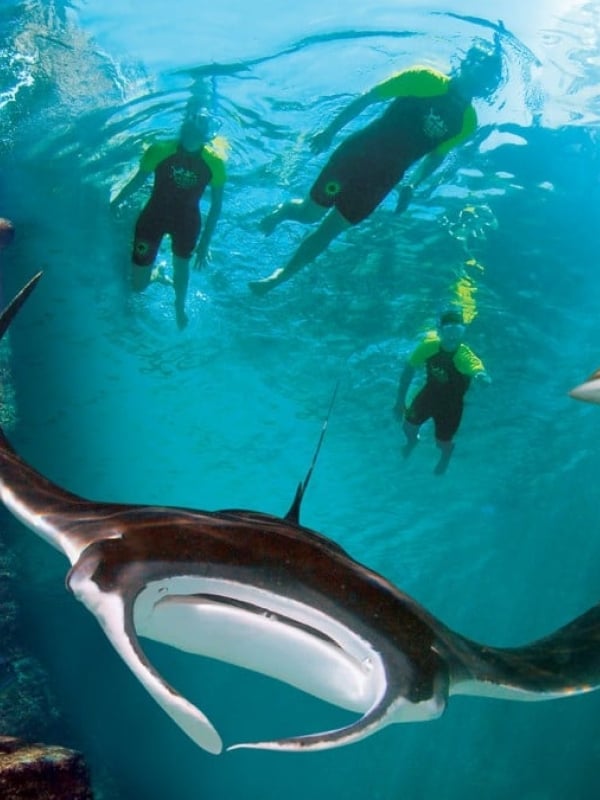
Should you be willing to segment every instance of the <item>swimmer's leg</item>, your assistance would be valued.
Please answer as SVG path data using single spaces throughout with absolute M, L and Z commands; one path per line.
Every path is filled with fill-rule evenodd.
M 402 450 L 402 454 L 406 458 L 410 455 L 418 443 L 419 441 L 419 432 L 420 426 L 409 422 L 405 419 L 402 426 L 406 439 L 406 443 Z
M 314 202 L 309 196 L 304 199 L 294 199 L 281 204 L 278 206 L 260 222 L 259 226 L 262 232 L 267 236 L 271 234 L 280 223 L 287 220 L 299 222 L 305 224 L 311 224 L 317 222 L 323 215 L 327 209 Z
M 282 268 L 278 268 L 270 275 L 263 279 L 248 283 L 251 290 L 258 294 L 262 294 L 288 280 L 303 267 L 312 261 L 325 250 L 332 241 L 349 227 L 350 223 L 342 216 L 336 208 L 332 208 L 315 231 L 307 236 L 302 242 L 286 265 Z
M 463 410 L 463 405 L 462 398 L 457 398 L 447 397 L 443 405 L 439 405 L 433 415 L 435 426 L 435 438 L 436 444 L 440 451 L 440 458 L 434 470 L 434 474 L 441 475 L 445 473 L 454 449 L 453 438 L 457 432 L 461 421 Z
M 139 266 L 133 263 L 131 271 L 131 286 L 134 292 L 141 292 L 145 290 L 151 281 L 152 270 L 150 266 Z
M 173 285 L 175 293 L 175 308 L 177 325 L 181 329 L 185 328 L 188 323 L 188 319 L 185 308 L 189 278 L 189 259 L 182 258 L 178 256 L 173 255 Z
M 159 265 L 152 270 L 151 277 L 151 282 L 171 287 L 173 287 L 174 283 L 172 278 L 167 274 L 163 265 Z
M 434 469 L 434 474 L 439 475 L 444 474 L 449 464 L 454 448 L 454 443 L 451 441 L 445 441 L 436 439 L 436 446 L 440 449 L 441 453 L 439 460 Z

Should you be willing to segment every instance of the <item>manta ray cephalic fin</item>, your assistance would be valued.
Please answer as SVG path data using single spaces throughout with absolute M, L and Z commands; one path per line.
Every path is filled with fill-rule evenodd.
M 199 709 L 170 686 L 148 660 L 141 647 L 134 627 L 131 603 L 116 592 L 109 593 L 102 591 L 90 577 L 89 570 L 84 567 L 76 567 L 71 573 L 68 579 L 68 585 L 75 595 L 95 616 L 116 651 L 142 685 L 155 701 L 188 736 L 199 746 L 214 755 L 220 754 L 223 749 L 222 740 L 213 725 Z

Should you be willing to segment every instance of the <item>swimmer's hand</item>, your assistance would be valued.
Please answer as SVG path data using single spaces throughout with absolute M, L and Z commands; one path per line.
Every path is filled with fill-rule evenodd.
M 210 256 L 208 244 L 202 240 L 198 245 L 195 252 L 195 256 L 193 260 L 193 267 L 195 270 L 199 270 L 206 266 L 210 260 Z
M 314 154 L 318 154 L 329 148 L 330 145 L 333 138 L 333 134 L 327 128 L 316 133 L 310 140 L 310 149 Z
M 412 200 L 413 196 L 414 188 L 412 184 L 403 184 L 398 189 L 398 198 L 395 213 L 399 214 L 405 211 Z
M 476 382 L 483 385 L 487 385 L 491 384 L 492 380 L 488 373 L 484 371 L 478 371 L 473 376 Z
M 399 422 L 401 422 L 404 420 L 406 412 L 406 404 L 399 402 L 395 404 L 392 410 L 394 415 Z
M 209 259 L 207 252 L 197 252 L 194 258 L 192 266 L 196 270 L 200 270 L 205 267 Z

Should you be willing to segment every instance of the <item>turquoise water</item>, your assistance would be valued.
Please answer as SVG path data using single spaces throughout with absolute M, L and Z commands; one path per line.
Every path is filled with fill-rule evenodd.
M 336 242 L 318 262 L 263 299 L 250 295 L 245 284 L 280 265 L 303 232 L 285 225 L 267 240 L 258 231 L 259 220 L 274 204 L 308 189 L 324 157 L 311 157 L 306 138 L 347 101 L 396 69 L 419 60 L 445 70 L 475 36 L 491 36 L 479 2 L 360 3 L 303 0 L 289 8 L 279 2 L 187 2 L 4 2 L 0 16 L 5 48 L 0 66 L 0 214 L 16 221 L 17 239 L 2 255 L 2 289 L 7 296 L 40 267 L 46 275 L 10 341 L 18 418 L 9 434 L 19 452 L 53 480 L 90 498 L 285 513 L 297 482 L 307 469 L 335 383 L 341 384 L 324 445 L 304 506 L 304 523 L 340 542 L 352 555 L 381 572 L 459 632 L 494 645 L 520 644 L 549 632 L 598 601 L 599 546 L 597 519 L 598 409 L 575 404 L 565 393 L 597 367 L 598 249 L 600 214 L 598 3 L 504 2 L 506 78 L 492 101 L 477 106 L 484 135 L 455 153 L 405 215 L 395 218 L 387 201 L 364 223 Z M 302 756 L 240 751 L 216 758 L 201 752 L 157 709 L 111 649 L 92 617 L 62 589 L 67 562 L 16 525 L 11 540 L 23 567 L 24 638 L 45 665 L 65 715 L 64 742 L 83 750 L 96 776 L 109 775 L 115 798 L 238 800 L 278 798 L 556 800 L 583 800 L 599 794 L 599 695 L 551 703 L 523 704 L 454 697 L 439 722 L 395 726 L 351 748 Z M 139 196 L 117 216 L 107 208 L 110 194 L 136 162 L 146 137 L 174 129 L 190 92 L 201 83 L 231 148 L 224 209 L 207 270 L 192 275 L 189 327 L 180 334 L 174 324 L 170 291 L 158 285 L 132 304 L 123 281 Z M 452 465 L 442 480 L 431 476 L 436 455 L 430 430 L 408 463 L 400 455 L 402 438 L 390 412 L 403 359 L 461 279 L 475 292 L 477 312 L 468 340 L 485 361 L 494 382 L 487 390 L 472 389 Z M 228 742 L 322 729 L 345 721 L 347 715 L 264 678 L 154 647 L 148 649 L 156 663 L 205 710 Z

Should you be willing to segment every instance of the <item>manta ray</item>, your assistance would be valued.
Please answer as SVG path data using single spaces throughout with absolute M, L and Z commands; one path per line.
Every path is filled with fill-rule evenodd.
M 355 560 L 332 540 L 299 524 L 300 506 L 308 478 L 300 484 L 288 514 L 282 518 L 251 510 L 204 511 L 185 508 L 101 502 L 80 497 L 56 485 L 24 461 L 0 432 L 0 495 L 6 507 L 25 525 L 66 556 L 71 565 L 66 585 L 96 618 L 118 654 L 154 700 L 197 745 L 215 755 L 225 749 L 219 733 L 202 711 L 166 682 L 145 655 L 139 640 L 145 637 L 189 653 L 220 660 L 271 677 L 356 714 L 355 720 L 342 728 L 279 739 L 232 744 L 227 749 L 242 747 L 301 752 L 353 744 L 393 723 L 434 719 L 443 713 L 450 695 L 457 694 L 527 700 L 559 698 L 597 689 L 600 684 L 600 603 L 545 638 L 513 648 L 488 647 L 454 632 L 383 577 Z M 0 315 L 1 337 L 41 277 L 37 273 Z
M 582 401 L 596 404 L 600 404 L 600 368 L 593 373 L 582 383 L 571 389 L 568 394 L 573 398 Z

